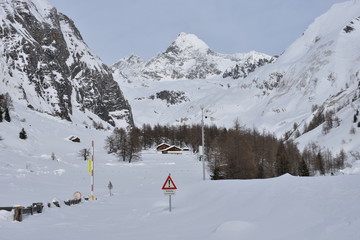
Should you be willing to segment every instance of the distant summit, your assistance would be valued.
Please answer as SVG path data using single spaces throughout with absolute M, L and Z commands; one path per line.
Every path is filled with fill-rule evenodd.
M 165 53 L 169 53 L 178 54 L 182 52 L 199 52 L 206 53 L 210 50 L 208 45 L 197 37 L 197 36 L 193 34 L 188 34 L 183 32 L 178 35 L 178 36 L 176 40 L 169 46 L 165 52 Z
M 111 67 L 114 72 L 115 77 L 130 80 L 135 79 L 160 80 L 189 79 L 206 79 L 216 76 L 232 77 L 236 74 L 229 74 L 234 68 L 238 68 L 244 72 L 244 74 L 237 74 L 235 78 L 245 77 L 248 73 L 254 71 L 258 67 L 268 63 L 273 62 L 275 58 L 265 54 L 253 52 L 242 54 L 234 54 L 230 55 L 217 53 L 211 50 L 207 44 L 201 40 L 195 34 L 180 33 L 176 39 L 166 50 L 150 60 L 145 62 L 140 57 L 132 56 L 121 59 Z M 228 74 L 222 75 L 226 72 Z

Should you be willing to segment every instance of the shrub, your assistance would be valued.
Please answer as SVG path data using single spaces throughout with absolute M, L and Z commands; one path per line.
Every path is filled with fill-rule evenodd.
M 25 130 L 24 129 L 23 127 L 19 134 L 19 138 L 24 140 L 27 139 L 27 134 Z

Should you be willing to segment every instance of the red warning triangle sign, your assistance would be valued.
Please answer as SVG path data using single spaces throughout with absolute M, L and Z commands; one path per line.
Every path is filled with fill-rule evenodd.
M 177 188 L 175 184 L 170 175 L 169 175 L 166 180 L 162 188 L 162 190 L 174 189 L 178 189 Z

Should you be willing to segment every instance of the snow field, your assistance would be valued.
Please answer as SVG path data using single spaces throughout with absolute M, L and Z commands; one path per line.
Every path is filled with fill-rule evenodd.
M 98 160 L 96 164 L 95 189 L 96 201 L 90 201 L 69 207 L 63 205 L 61 208 L 45 208 L 45 213 L 26 217 L 22 223 L 9 221 L 4 213 L 0 213 L 0 229 L 3 239 L 22 239 L 29 235 L 39 239 L 64 239 L 74 237 L 84 239 L 195 239 L 334 239 L 359 239 L 360 209 L 359 204 L 360 194 L 358 183 L 360 175 L 343 175 L 324 177 L 303 178 L 286 175 L 277 178 L 261 180 L 250 180 L 202 181 L 202 163 L 198 161 L 195 155 L 162 155 L 149 151 L 143 153 L 142 160 L 131 164 L 116 161 Z M 172 212 L 168 211 L 168 197 L 163 194 L 161 188 L 169 173 L 179 189 L 172 197 Z M 55 188 L 62 194 L 66 185 L 72 185 L 80 171 L 69 171 L 58 177 L 60 181 Z M 24 185 L 31 189 L 31 182 L 36 182 L 27 175 L 22 181 L 12 185 Z M 106 186 L 110 179 L 114 186 L 114 196 L 110 197 Z M 42 174 L 41 179 L 52 182 L 54 178 Z M 48 186 L 41 186 L 42 190 L 51 190 L 54 186 L 49 183 Z M 90 182 L 90 176 L 83 173 L 86 182 Z M 2 192 L 6 195 L 11 188 L 3 188 Z M 86 188 L 80 189 L 85 195 L 88 189 Z M 32 191 L 38 191 L 38 187 L 33 187 Z
M 354 163 L 353 168 L 344 169 L 345 175 L 303 178 L 286 175 L 278 178 L 258 180 L 228 180 L 220 181 L 202 180 L 202 163 L 198 161 L 197 155 L 161 155 L 152 150 L 143 151 L 141 160 L 131 163 L 119 162 L 115 156 L 106 154 L 104 147 L 105 138 L 112 132 L 98 131 L 81 124 L 74 124 L 28 110 L 16 104 L 17 115 L 12 115 L 12 123 L 4 122 L 0 124 L 0 135 L 4 138 L 0 143 L 0 206 L 29 205 L 36 201 L 46 203 L 56 200 L 60 202 L 71 199 L 74 192 L 79 191 L 86 197 L 90 194 L 90 176 L 87 171 L 87 162 L 78 157 L 78 150 L 91 147 L 91 141 L 95 140 L 95 191 L 96 201 L 88 201 L 68 207 L 63 204 L 61 208 L 44 208 L 44 213 L 31 216 L 25 216 L 23 222 L 13 222 L 11 213 L 0 211 L 0 224 L 1 240 L 16 239 L 65 239 L 69 238 L 92 239 L 125 239 L 129 240 L 148 239 L 198 240 L 237 239 L 314 239 L 319 240 L 360 239 L 360 198 L 359 183 L 360 179 L 358 163 Z M 172 212 L 169 212 L 169 198 L 163 194 L 161 188 L 169 173 L 178 188 L 176 195 L 172 196 Z M 28 134 L 28 139 L 22 140 L 17 137 L 22 126 Z M 68 140 L 68 136 L 76 136 L 81 139 L 81 143 L 74 143 Z M 113 185 L 113 196 L 109 197 L 107 186 L 110 180 Z M 87 120 L 78 118 L 73 121 L 79 123 Z M 50 159 L 53 151 L 57 160 Z

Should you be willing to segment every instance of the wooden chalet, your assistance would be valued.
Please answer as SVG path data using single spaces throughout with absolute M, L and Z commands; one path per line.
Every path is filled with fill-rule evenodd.
M 162 143 L 160 144 L 156 147 L 157 152 L 158 151 L 161 151 L 170 147 L 172 145 L 170 145 L 166 143 Z
M 182 149 L 178 147 L 173 145 L 174 146 L 171 146 L 165 149 L 161 150 L 162 154 L 182 154 Z

